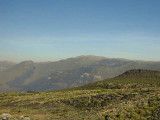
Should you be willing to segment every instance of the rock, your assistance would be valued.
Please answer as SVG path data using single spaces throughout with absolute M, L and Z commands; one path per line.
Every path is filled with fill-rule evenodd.
M 17 118 L 13 118 L 10 120 L 19 120 Z
M 25 116 L 20 116 L 19 119 L 15 118 L 13 118 L 10 114 L 2 113 L 4 114 L 0 115 L 0 120 L 30 120 L 30 118 Z
M 40 93 L 38 91 L 30 90 L 28 90 L 27 93 Z
M 28 117 L 20 116 L 19 119 L 22 120 L 30 120 L 30 118 Z
M 13 117 L 9 114 L 3 113 L 4 114 L 0 115 L 0 120 L 9 120 Z

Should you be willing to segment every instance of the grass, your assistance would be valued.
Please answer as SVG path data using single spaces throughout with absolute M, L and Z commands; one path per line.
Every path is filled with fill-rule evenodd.
M 10 113 L 13 117 L 17 118 L 22 115 L 27 116 L 31 118 L 31 120 L 102 120 L 106 119 L 117 120 L 147 120 L 145 119 L 151 120 L 155 119 L 156 120 L 160 119 L 160 91 L 159 76 L 159 72 L 156 73 L 152 71 L 150 72 L 143 71 L 143 74 L 133 71 L 130 73 L 126 73 L 115 78 L 93 83 L 80 87 L 72 88 L 58 91 L 44 92 L 38 92 L 20 93 L 16 92 L 4 93 L 0 93 L 0 114 L 5 113 Z M 151 82 L 145 82 L 149 80 Z
M 17 117 L 22 115 L 29 116 L 33 120 L 76 120 L 103 120 L 106 115 L 111 119 L 123 119 L 124 117 L 127 119 L 146 119 L 147 117 L 151 119 L 154 115 L 152 114 L 156 111 L 160 105 L 160 85 L 150 85 L 147 87 L 140 88 L 138 87 L 133 88 L 111 89 L 101 89 L 103 88 L 98 89 L 82 90 L 60 91 L 51 92 L 31 93 L 0 93 L 0 114 L 5 113 L 10 113 L 13 117 Z M 159 116 L 156 113 L 155 117 Z

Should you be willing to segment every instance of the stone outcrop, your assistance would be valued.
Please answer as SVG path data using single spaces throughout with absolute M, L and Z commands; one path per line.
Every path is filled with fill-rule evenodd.
M 4 114 L 0 115 L 0 120 L 30 120 L 30 118 L 29 117 L 21 116 L 19 118 L 15 118 L 11 116 L 11 115 L 7 113 L 2 113 Z

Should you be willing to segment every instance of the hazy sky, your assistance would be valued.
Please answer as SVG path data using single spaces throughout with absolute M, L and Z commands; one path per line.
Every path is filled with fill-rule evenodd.
M 44 61 L 51 61 L 69 57 L 72 57 L 82 55 L 92 55 L 121 58 L 148 60 L 160 61 L 160 0 L 0 0 L 0 60 L 21 61 L 25 60 Z

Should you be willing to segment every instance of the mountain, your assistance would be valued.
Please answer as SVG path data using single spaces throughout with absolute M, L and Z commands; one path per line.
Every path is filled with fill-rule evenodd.
M 160 71 L 149 70 L 139 69 L 135 69 L 125 72 L 118 76 L 113 78 L 95 82 L 79 87 L 55 91 L 41 92 L 32 91 L 22 92 L 14 92 L 0 93 L 0 114 L 1 112 L 0 118 L 7 116 L 11 117 L 11 119 L 21 120 L 24 119 L 29 120 L 27 119 L 36 120 L 147 120 L 145 119 L 152 120 L 159 120 L 160 118 Z M 31 66 L 26 68 L 26 70 L 31 69 L 33 62 L 25 62 L 24 65 Z
M 14 66 L 15 65 L 17 64 L 12 62 L 6 61 L 0 61 L 0 72 L 3 71 L 4 71 Z
M 144 87 L 146 84 L 148 87 L 148 84 L 155 84 L 160 85 L 160 71 L 151 70 L 139 69 L 132 69 L 134 70 L 129 70 L 120 75 L 113 78 L 108 79 L 101 81 L 99 81 L 88 84 L 85 85 L 80 87 L 70 88 L 67 90 L 72 90 L 74 89 L 78 90 L 85 89 L 94 89 L 98 88 L 111 89 L 121 88 L 125 87 L 125 88 L 130 87 L 132 87 L 130 86 L 135 87 L 136 84 L 138 87 L 139 83 L 141 87 L 142 83 Z
M 63 60 L 52 62 L 44 62 L 36 63 L 32 61 L 25 61 L 10 68 L 0 73 L 0 91 L 21 91 L 34 90 L 41 91 L 56 90 L 80 86 L 96 81 L 100 81 L 105 79 L 112 78 L 119 75 L 128 70 L 133 69 L 143 69 L 156 70 L 160 70 L 160 62 L 142 61 L 129 60 L 125 59 L 108 58 L 96 56 L 77 56 L 79 57 L 65 59 Z

